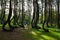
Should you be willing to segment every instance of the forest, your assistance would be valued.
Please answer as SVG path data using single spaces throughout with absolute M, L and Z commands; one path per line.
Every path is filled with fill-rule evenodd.
M 0 40 L 60 40 L 60 0 L 0 0 Z

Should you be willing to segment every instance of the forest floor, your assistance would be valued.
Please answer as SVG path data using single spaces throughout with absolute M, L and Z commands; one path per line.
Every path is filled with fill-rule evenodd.
M 60 29 L 52 28 L 49 29 L 49 32 L 45 32 L 41 29 L 39 30 L 33 29 L 29 30 L 18 28 L 16 29 L 12 32 L 5 32 L 0 29 L 0 40 L 60 40 Z
M 30 32 L 28 30 L 20 28 L 15 29 L 13 32 L 5 32 L 0 29 L 0 40 L 32 40 L 31 37 Z

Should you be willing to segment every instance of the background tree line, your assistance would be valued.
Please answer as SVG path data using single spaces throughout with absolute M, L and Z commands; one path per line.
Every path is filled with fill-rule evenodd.
M 60 0 L 0 0 L 0 24 L 2 25 L 2 29 L 6 31 L 11 31 L 15 30 L 13 29 L 19 27 L 25 28 L 25 27 L 27 24 L 29 28 L 31 26 L 33 28 L 37 29 L 41 29 L 41 27 L 44 31 L 48 32 L 48 28 L 51 27 L 55 27 L 60 28 Z M 6 24 L 10 25 L 9 26 L 10 30 L 9 29 L 7 30 L 5 27 Z M 6 11 L 7 10 L 9 11 Z M 8 12 L 8 13 L 7 14 L 7 12 Z

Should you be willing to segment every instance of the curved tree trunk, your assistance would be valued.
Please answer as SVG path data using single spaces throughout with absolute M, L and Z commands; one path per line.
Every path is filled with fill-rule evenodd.
M 42 26 L 44 31 L 47 32 L 49 32 L 48 29 L 46 29 L 44 28 L 45 22 L 48 26 L 47 22 L 46 17 L 47 19 L 47 0 L 45 0 L 45 8 L 44 13 L 45 11 L 44 16 L 45 18 Z
M 38 0 L 36 0 L 36 4 L 37 8 L 36 11 L 37 9 L 36 14 L 35 22 L 33 23 L 35 23 L 35 27 L 38 28 L 37 23 L 38 25 L 39 17 L 39 7 Z
M 12 15 L 12 11 L 11 0 L 10 0 L 10 4 L 9 13 L 7 21 L 3 24 L 2 29 L 5 31 L 13 31 L 13 28 L 10 23 L 11 22 L 10 19 Z M 5 26 L 8 22 L 10 30 L 5 29 Z
M 34 11 L 33 14 L 32 24 L 32 28 L 40 29 L 41 28 L 37 26 L 39 19 L 39 7 L 38 0 L 33 0 Z

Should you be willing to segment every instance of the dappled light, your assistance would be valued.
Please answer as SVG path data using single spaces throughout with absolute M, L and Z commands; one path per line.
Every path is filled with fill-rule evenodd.
M 32 34 L 36 36 L 37 34 L 36 33 L 32 31 Z
M 0 0 L 0 40 L 60 40 L 60 0 Z
M 60 33 L 56 32 L 56 27 L 54 31 L 54 28 L 50 28 L 50 31 L 48 33 L 44 32 L 42 30 L 38 31 L 40 30 L 35 31 L 37 30 L 35 29 L 31 31 L 33 32 L 32 35 L 33 33 L 32 37 L 37 40 L 59 40 L 60 38 Z M 58 31 L 60 32 L 59 29 Z

